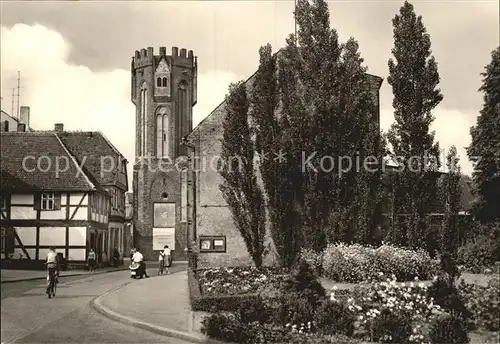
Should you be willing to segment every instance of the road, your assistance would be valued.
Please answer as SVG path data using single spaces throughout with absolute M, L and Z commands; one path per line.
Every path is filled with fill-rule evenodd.
M 166 337 L 122 324 L 103 316 L 90 306 L 90 301 L 94 298 L 131 280 L 128 271 L 117 271 L 119 272 L 61 278 L 55 298 L 49 300 L 45 292 L 45 281 L 41 280 L 10 283 L 1 284 L 1 344 L 14 343 L 91 343 L 97 344 L 124 343 L 151 343 L 184 344 L 190 343 L 179 339 Z M 171 272 L 180 271 L 184 266 L 172 266 Z M 154 278 L 154 269 L 148 269 L 149 274 Z

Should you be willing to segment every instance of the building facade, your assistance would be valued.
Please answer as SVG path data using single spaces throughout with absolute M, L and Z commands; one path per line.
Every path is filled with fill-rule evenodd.
M 71 263 L 81 264 L 85 262 L 89 248 L 94 248 L 98 252 L 103 248 L 107 232 L 109 205 L 109 197 L 107 193 L 85 169 L 80 167 L 74 158 L 55 133 L 47 132 L 10 132 L 1 134 L 2 145 L 1 176 L 1 205 L 2 259 L 9 258 L 25 266 L 42 266 L 49 247 L 53 246 Z M 66 160 L 69 164 L 63 169 L 55 168 L 56 164 Z
M 72 153 L 78 162 L 86 168 L 94 177 L 102 188 L 108 193 L 110 202 L 109 206 L 108 229 L 108 234 L 105 239 L 104 251 L 109 258 L 116 248 L 122 256 L 127 254 L 125 246 L 125 237 L 127 234 L 125 215 L 125 194 L 128 190 L 127 160 L 101 132 L 81 132 L 65 131 L 61 123 L 56 130 L 60 138 L 65 145 Z
M 66 132 L 62 124 L 56 124 L 54 131 L 38 132 L 1 132 L 1 147 L 2 157 L 1 164 L 2 248 L 2 259 L 9 258 L 15 262 L 24 261 L 24 265 L 42 265 L 49 246 L 53 246 L 72 264 L 79 265 L 85 263 L 89 248 L 94 249 L 100 262 L 105 253 L 109 258 L 115 246 L 121 253 L 125 253 L 125 193 L 127 189 L 127 162 L 101 132 Z
M 158 55 L 150 48 L 135 52 L 132 63 L 131 70 L 132 78 L 131 99 L 136 108 L 136 146 L 133 182 L 134 245 L 140 248 L 147 259 L 157 259 L 157 252 L 167 245 L 171 248 L 174 260 L 185 260 L 188 239 L 186 211 L 186 202 L 181 202 L 187 192 L 181 193 L 180 180 L 184 173 L 180 172 L 185 168 L 185 149 L 180 142 L 192 129 L 192 107 L 197 103 L 197 61 L 192 52 L 172 47 L 171 55 L 167 55 L 165 47 L 160 47 Z

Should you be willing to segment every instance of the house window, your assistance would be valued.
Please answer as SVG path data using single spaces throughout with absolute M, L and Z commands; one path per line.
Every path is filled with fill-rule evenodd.
M 0 195 L 0 209 L 2 210 L 6 210 L 7 208 L 7 197 L 4 195 Z
M 157 87 L 161 87 L 162 82 L 160 77 L 158 77 L 157 80 Z
M 167 87 L 167 78 L 165 77 L 163 77 L 162 81 L 162 85 L 163 87 Z
M 224 236 L 200 236 L 200 252 L 224 253 L 226 252 L 226 237 Z
M 41 209 L 44 210 L 54 210 L 55 208 L 55 195 L 52 193 L 43 193 L 41 196 Z
M 7 132 L 9 131 L 9 123 L 6 119 L 4 122 L 4 131 Z

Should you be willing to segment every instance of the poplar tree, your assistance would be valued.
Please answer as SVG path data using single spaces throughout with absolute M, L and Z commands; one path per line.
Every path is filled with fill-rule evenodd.
M 259 154 L 259 166 L 267 199 L 270 223 L 270 230 L 272 239 L 282 266 L 289 269 L 293 266 L 300 251 L 302 235 L 298 209 L 294 200 L 295 196 L 295 190 L 300 184 L 300 176 L 299 165 L 290 158 L 294 155 L 290 152 L 292 140 L 286 134 L 286 117 L 279 114 L 279 98 L 277 64 L 277 56 L 272 54 L 272 47 L 268 44 L 260 48 L 260 64 L 252 83 L 250 92 L 251 106 L 250 112 L 254 129 L 257 153 Z M 280 77 L 287 78 L 283 72 Z M 281 158 L 275 154 L 281 154 Z
M 262 266 L 264 248 L 264 240 L 266 231 L 265 222 L 265 211 L 263 194 L 257 182 L 256 174 L 254 166 L 254 155 L 255 149 L 251 137 L 251 133 L 248 118 L 249 104 L 246 87 L 243 81 L 229 86 L 229 93 L 226 97 L 226 116 L 223 123 L 223 133 L 221 159 L 222 165 L 220 172 L 223 179 L 220 189 L 228 205 L 235 223 L 257 268 Z
M 432 111 L 441 101 L 443 97 L 438 86 L 440 80 L 437 64 L 431 53 L 431 42 L 430 37 L 422 21 L 422 17 L 415 14 L 413 5 L 406 1 L 393 20 L 394 46 L 392 50 L 393 57 L 389 61 L 389 72 L 388 83 L 392 86 L 395 123 L 391 126 L 388 137 L 392 150 L 393 160 L 403 165 L 403 170 L 398 173 L 396 183 L 396 211 L 404 214 L 406 218 L 404 233 L 397 236 L 407 237 L 409 246 L 414 247 L 425 247 L 428 226 L 426 219 L 427 209 L 431 199 L 437 196 L 437 184 L 435 171 L 440 168 L 439 153 L 439 144 L 434 142 L 434 132 L 429 130 L 434 119 Z
M 477 120 L 477 125 L 471 128 L 470 132 L 472 140 L 467 152 L 470 160 L 475 163 L 474 170 L 472 175 L 477 191 L 477 199 L 474 206 L 473 211 L 478 219 L 483 223 L 488 223 L 500 221 L 500 212 L 499 208 L 500 200 L 500 46 L 492 52 L 492 58 L 490 64 L 485 67 L 485 72 L 480 74 L 484 77 L 482 86 L 479 90 L 484 93 L 484 103 Z
M 451 257 L 455 257 L 458 249 L 458 242 L 459 224 L 458 219 L 461 203 L 461 187 L 460 183 L 461 179 L 461 170 L 459 164 L 459 159 L 456 147 L 452 145 L 446 157 L 447 161 L 448 172 L 444 179 L 443 188 L 443 193 L 445 197 L 445 207 L 446 205 L 445 215 L 442 226 L 440 245 L 441 253 L 447 253 Z

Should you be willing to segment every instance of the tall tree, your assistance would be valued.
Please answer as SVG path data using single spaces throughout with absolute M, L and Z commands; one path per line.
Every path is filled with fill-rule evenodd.
M 264 240 L 266 231 L 265 224 L 265 211 L 263 194 L 257 182 L 254 164 L 254 146 L 252 141 L 248 118 L 249 104 L 247 97 L 247 90 L 243 82 L 230 85 L 228 96 L 226 98 L 226 116 L 224 120 L 221 158 L 223 164 L 220 173 L 224 181 L 219 187 L 231 211 L 235 223 L 245 242 L 247 249 L 255 264 L 259 269 L 262 265 L 264 248 Z
M 269 212 L 271 236 L 282 266 L 286 268 L 292 267 L 300 250 L 302 233 L 297 209 L 294 200 L 294 188 L 300 184 L 300 175 L 298 170 L 299 166 L 292 161 L 287 153 L 290 148 L 290 139 L 281 132 L 286 128 L 285 117 L 279 115 L 278 106 L 279 100 L 277 64 L 277 57 L 273 55 L 271 46 L 269 44 L 260 48 L 260 64 L 252 83 L 250 92 L 251 106 L 250 111 L 255 133 L 256 148 L 260 158 L 260 170 L 267 198 Z M 276 154 L 282 154 L 282 159 L 277 158 Z
M 392 148 L 393 159 L 403 165 L 403 169 L 398 175 L 396 189 L 397 210 L 406 215 L 406 234 L 411 247 L 424 247 L 427 230 L 426 214 L 429 200 L 437 196 L 436 170 L 440 167 L 439 154 L 439 144 L 434 142 L 434 132 L 429 131 L 434 118 L 431 111 L 441 102 L 443 97 L 438 86 L 440 80 L 437 64 L 431 53 L 431 42 L 430 37 L 422 21 L 422 17 L 415 14 L 413 5 L 406 1 L 393 20 L 394 46 L 392 50 L 394 58 L 389 60 L 389 72 L 388 82 L 392 87 L 395 122 L 391 127 L 388 137 Z
M 481 222 L 486 223 L 492 222 L 500 220 L 500 213 L 499 209 L 500 199 L 500 46 L 492 52 L 492 59 L 485 72 L 480 74 L 484 77 L 483 84 L 479 90 L 484 93 L 484 104 L 477 121 L 477 125 L 471 128 L 470 132 L 472 139 L 471 144 L 468 148 L 467 152 L 469 157 L 475 164 L 473 175 L 473 179 L 477 189 L 477 200 L 473 210 L 476 216 Z
M 362 66 L 363 60 L 360 56 L 357 42 L 352 38 L 345 44 L 339 44 L 337 31 L 330 28 L 330 22 L 328 6 L 325 0 L 298 0 L 295 14 L 298 25 L 297 40 L 299 44 L 297 49 L 295 39 L 289 39 L 284 55 L 290 56 L 294 62 L 290 64 L 296 71 L 297 86 L 293 91 L 300 104 L 300 109 L 284 106 L 284 112 L 290 120 L 290 131 L 294 133 L 293 137 L 301 136 L 302 153 L 303 171 L 303 181 L 301 190 L 304 239 L 307 247 L 318 250 L 324 247 L 326 241 L 355 240 L 356 203 L 361 200 L 357 195 L 365 190 L 357 190 L 356 185 L 362 175 L 358 173 L 355 163 L 358 157 L 362 162 L 366 156 L 374 153 L 373 148 L 379 144 L 379 132 L 374 133 L 375 108 L 365 67 Z
M 443 188 L 443 192 L 446 209 L 442 227 L 440 245 L 441 253 L 446 253 L 452 257 L 455 257 L 458 247 L 458 236 L 459 230 L 458 215 L 461 205 L 461 187 L 460 183 L 461 179 L 461 173 L 459 163 L 459 158 L 457 152 L 456 147 L 452 146 L 449 151 L 447 157 L 447 162 L 448 172 L 444 179 Z

